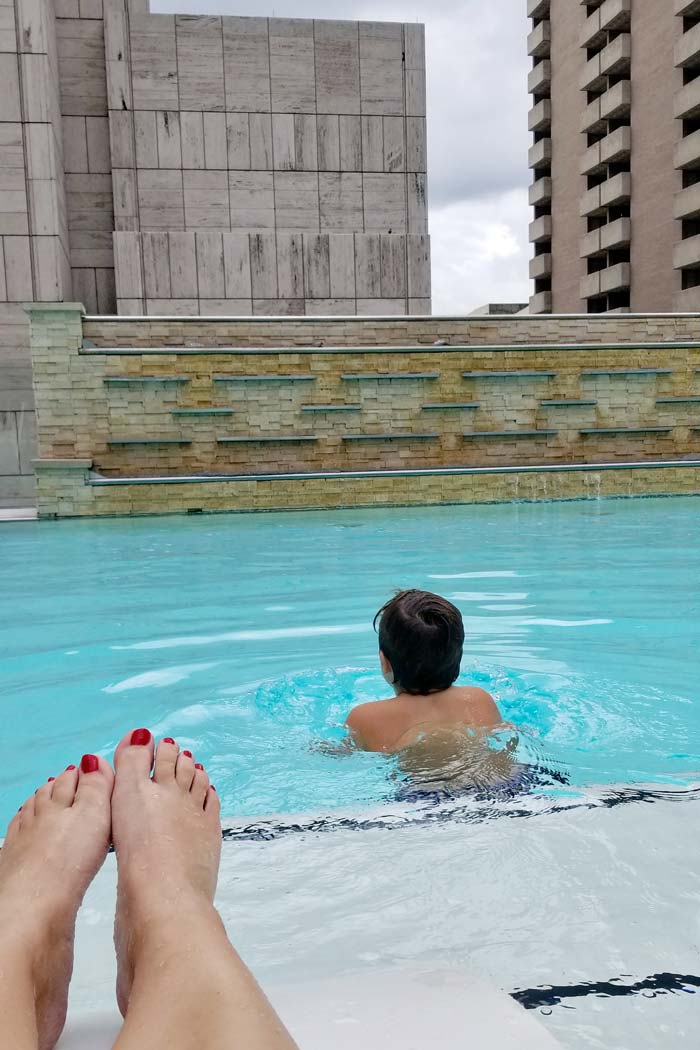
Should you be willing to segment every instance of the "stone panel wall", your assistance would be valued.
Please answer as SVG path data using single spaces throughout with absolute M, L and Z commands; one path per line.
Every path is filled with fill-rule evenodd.
M 295 488 L 281 489 L 274 476 L 300 474 L 307 492 L 314 475 L 336 475 L 344 493 L 349 475 L 373 475 L 382 502 L 406 483 L 386 476 L 419 470 L 427 477 L 500 477 L 503 473 L 562 470 L 648 464 L 649 492 L 671 482 L 693 488 L 700 465 L 700 342 L 691 338 L 698 322 L 688 318 L 571 318 L 561 321 L 536 318 L 445 320 L 170 320 L 81 320 L 79 310 L 34 308 L 32 346 L 39 415 L 40 491 L 54 492 L 70 479 L 82 490 L 85 469 L 95 472 L 87 504 L 114 508 L 122 497 L 110 487 L 157 478 L 201 477 L 200 485 L 214 485 L 205 475 L 251 478 L 250 485 L 262 485 L 261 475 L 271 475 L 271 500 Z M 483 494 L 510 491 L 513 483 L 462 482 L 420 482 L 419 491 L 465 493 L 477 486 Z M 132 507 L 162 509 L 163 492 L 151 483 L 128 496 Z M 587 470 L 576 482 L 551 482 L 548 493 L 580 492 Z M 176 509 L 182 507 L 182 489 L 168 484 Z M 673 474 L 655 474 L 662 463 L 675 464 Z M 78 498 L 62 495 L 64 512 Z M 644 491 L 637 479 L 629 491 Z M 284 496 L 297 507 L 299 495 Z M 522 482 L 531 495 L 533 482 Z
M 426 185 L 425 55 L 422 25 L 230 17 L 134 15 L 122 0 L 106 0 L 105 38 L 113 188 L 118 309 L 120 314 L 421 314 L 430 312 L 430 269 Z

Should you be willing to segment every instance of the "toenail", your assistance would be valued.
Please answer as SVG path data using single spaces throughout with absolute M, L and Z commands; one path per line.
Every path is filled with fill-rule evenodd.
M 71 764 L 66 767 L 66 771 L 72 771 L 76 769 L 76 766 L 72 764 Z
M 192 758 L 193 756 L 191 751 L 187 750 L 183 750 L 182 755 L 188 758 Z
M 216 793 L 217 790 L 214 785 L 210 785 L 210 789 Z
M 47 783 L 51 783 L 51 782 L 55 781 L 56 778 L 52 776 L 48 778 Z
M 174 745 L 176 741 L 172 738 L 168 737 L 167 738 L 163 738 L 163 742 L 169 744 Z
M 130 740 L 131 745 L 143 746 L 149 744 L 151 739 L 151 734 L 149 730 L 145 728 L 140 728 L 133 731 Z
M 195 768 L 198 770 L 204 770 L 204 766 L 200 763 L 195 763 Z
M 81 771 L 86 774 L 98 771 L 99 767 L 99 760 L 97 756 L 90 754 L 85 754 L 81 760 Z

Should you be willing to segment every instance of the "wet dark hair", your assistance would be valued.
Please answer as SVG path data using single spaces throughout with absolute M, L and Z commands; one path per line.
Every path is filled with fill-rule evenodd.
M 461 614 L 455 606 L 441 596 L 428 592 L 412 589 L 399 592 L 379 610 L 374 619 L 374 627 L 378 632 L 380 649 L 391 664 L 396 686 L 409 694 L 419 695 L 446 689 L 453 684 L 459 674 L 464 642 L 464 628 Z

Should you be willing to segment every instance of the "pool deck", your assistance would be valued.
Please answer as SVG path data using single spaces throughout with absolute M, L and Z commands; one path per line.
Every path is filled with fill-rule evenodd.
M 404 1050 L 415 1047 L 449 1050 L 556 1050 L 562 1046 L 539 1022 L 503 992 L 461 971 L 385 971 L 267 989 L 270 999 L 302 1050 L 358 1050 Z M 58 1050 L 109 1050 L 122 1022 L 116 1013 L 86 1013 L 70 1019 L 66 1032 L 58 1045 Z

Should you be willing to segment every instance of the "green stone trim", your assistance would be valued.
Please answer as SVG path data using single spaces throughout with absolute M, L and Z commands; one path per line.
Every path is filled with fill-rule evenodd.
M 590 428 L 582 429 L 578 432 L 583 436 L 597 435 L 597 434 L 610 436 L 619 435 L 641 434 L 652 433 L 671 433 L 675 427 L 655 426 L 644 426 L 627 428 L 623 427 L 613 428 Z
M 341 380 L 346 381 L 392 381 L 397 380 L 401 381 L 408 380 L 436 380 L 440 378 L 440 373 L 409 373 L 359 373 L 355 374 L 349 373 L 341 374 Z M 355 354 L 362 351 L 354 350 Z
M 165 383 L 172 384 L 186 384 L 191 382 L 191 377 L 183 376 L 164 375 L 160 376 L 154 375 L 146 376 L 112 376 L 104 377 L 103 382 L 106 385 L 123 385 Z
M 263 374 L 259 375 L 216 375 L 212 377 L 214 383 L 231 383 L 240 382 L 253 383 L 260 382 L 264 383 L 269 382 L 315 382 L 317 377 L 313 375 L 303 374 Z
M 480 402 L 456 402 L 450 403 L 447 402 L 443 403 L 428 403 L 421 406 L 422 411 L 449 410 L 478 409 L 480 406 Z
M 318 436 L 314 435 L 272 436 L 263 436 L 249 435 L 247 436 L 225 437 L 217 438 L 217 445 L 240 444 L 262 444 L 301 443 L 311 443 L 319 441 Z
M 439 434 L 435 433 L 380 433 L 376 434 L 365 434 L 343 435 L 342 440 L 345 442 L 376 442 L 399 441 L 418 441 L 435 440 L 439 438 Z
M 700 396 L 679 396 L 677 397 L 672 397 L 657 399 L 656 403 L 657 405 L 670 404 L 693 404 L 700 403 Z
M 543 400 L 539 403 L 541 407 L 593 407 L 597 406 L 598 400 L 572 399 L 570 400 L 562 399 L 560 400 Z
M 231 416 L 235 413 L 233 409 L 225 408 L 180 408 L 171 410 L 171 415 L 181 417 L 200 417 L 223 416 Z
M 334 412 L 353 412 L 362 410 L 362 406 L 359 404 L 333 405 L 316 405 L 310 404 L 301 406 L 301 412 L 317 413 Z
M 124 439 L 109 439 L 107 442 L 108 447 L 152 446 L 188 446 L 192 444 L 190 439 L 162 438 L 149 439 L 143 438 L 126 438 Z
M 602 376 L 615 376 L 638 375 L 650 376 L 659 375 L 673 375 L 673 369 L 655 368 L 603 368 L 601 369 L 589 369 L 580 371 L 581 377 Z
M 462 437 L 470 440 L 483 438 L 492 439 L 525 438 L 536 438 L 549 437 L 558 434 L 557 430 L 548 429 L 546 430 L 530 430 L 508 431 L 478 431 L 464 432 Z
M 474 371 L 472 372 L 463 372 L 462 377 L 470 379 L 509 379 L 532 378 L 551 378 L 557 375 L 557 371 Z

